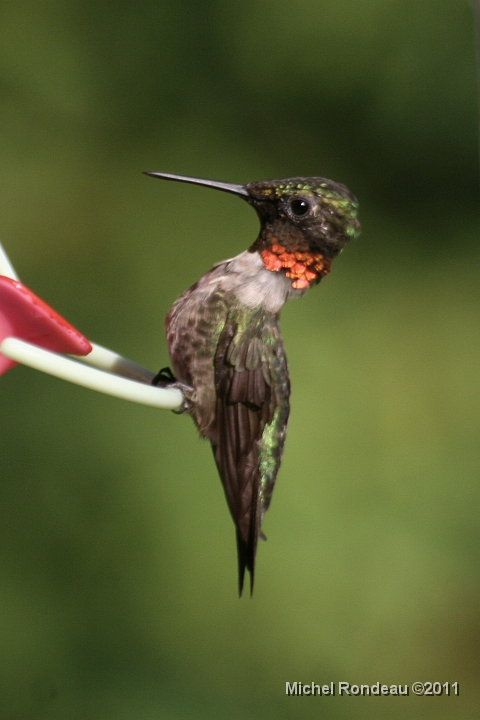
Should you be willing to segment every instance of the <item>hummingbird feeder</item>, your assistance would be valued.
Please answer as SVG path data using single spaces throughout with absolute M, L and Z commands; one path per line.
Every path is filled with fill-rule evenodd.
M 90 342 L 87 338 L 23 284 L 19 280 L 8 257 L 0 243 L 0 376 L 20 363 L 74 383 L 114 396 L 155 407 L 173 410 L 180 407 L 183 399 L 181 391 L 175 388 L 162 388 L 151 385 L 154 373 L 108 349 Z M 77 360 L 89 363 L 90 368 Z

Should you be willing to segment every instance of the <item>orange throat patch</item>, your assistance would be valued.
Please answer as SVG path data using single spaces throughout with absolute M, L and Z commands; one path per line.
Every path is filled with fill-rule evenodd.
M 288 252 L 284 246 L 277 244 L 273 244 L 270 248 L 261 250 L 261 254 L 265 268 L 270 271 L 277 272 L 283 269 L 287 269 L 286 277 L 293 279 L 292 287 L 296 289 L 307 289 L 311 282 L 328 274 L 331 268 L 331 259 L 320 253 L 302 252 Z

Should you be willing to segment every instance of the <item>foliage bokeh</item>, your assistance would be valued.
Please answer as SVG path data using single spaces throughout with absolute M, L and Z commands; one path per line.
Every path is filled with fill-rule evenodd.
M 145 178 L 141 170 L 159 170 L 239 182 L 296 175 L 325 175 L 347 184 L 360 198 L 363 235 L 336 261 L 332 275 L 303 299 L 284 308 L 282 324 L 293 384 L 292 415 L 284 461 L 265 528 L 269 540 L 259 548 L 255 597 L 237 600 L 234 533 L 209 448 L 198 440 L 190 419 L 101 396 L 20 367 L 1 377 L 0 628 L 0 716 L 6 720 L 204 718 L 216 713 L 229 718 L 366 717 L 473 718 L 479 666 L 478 541 L 479 322 L 478 175 L 475 44 L 472 8 L 463 0 L 261 1 L 169 0 L 2 1 L 0 5 L 0 236 L 22 280 L 91 338 L 155 370 L 167 363 L 162 321 L 173 300 L 216 261 L 240 252 L 254 239 L 258 223 L 249 207 L 224 194 Z M 460 698 L 286 698 L 285 681 L 409 683 L 418 680 L 461 682 Z

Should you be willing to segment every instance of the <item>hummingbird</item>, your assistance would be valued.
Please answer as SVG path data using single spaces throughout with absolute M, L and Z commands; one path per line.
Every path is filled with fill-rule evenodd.
M 201 436 L 210 441 L 230 512 L 236 527 L 240 597 L 243 590 L 245 570 L 250 573 L 250 591 L 253 592 L 257 538 L 266 539 L 261 530 L 262 520 L 269 506 L 283 451 L 289 414 L 290 381 L 286 357 L 279 325 L 280 311 L 287 300 L 300 297 L 330 272 L 332 261 L 359 232 L 357 199 L 344 185 L 321 177 L 302 177 L 254 182 L 243 185 L 157 172 L 145 172 L 155 178 L 196 184 L 235 194 L 254 208 L 260 220 L 260 234 L 247 250 L 232 258 L 218 263 L 180 296 L 173 305 L 165 321 L 167 341 L 173 371 L 163 368 L 152 382 L 181 388 L 184 398 L 183 410 L 191 415 Z

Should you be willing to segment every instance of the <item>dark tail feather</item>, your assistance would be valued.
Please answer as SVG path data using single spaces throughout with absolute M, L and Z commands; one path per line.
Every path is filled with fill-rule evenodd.
M 236 533 L 238 558 L 239 582 L 239 597 L 241 597 L 243 591 L 245 571 L 247 569 L 250 574 L 250 594 L 253 594 L 255 564 L 255 557 L 256 545 L 255 541 L 251 542 L 252 538 L 251 537 L 247 543 L 243 540 L 238 529 Z
M 255 568 L 255 562 L 258 538 L 266 539 L 260 529 L 261 523 L 261 505 L 259 497 L 259 479 L 255 475 L 253 481 L 252 502 L 250 512 L 248 537 L 247 541 L 243 539 L 237 525 L 237 543 L 239 574 L 239 596 L 241 597 L 243 589 L 245 569 L 249 570 L 250 576 L 250 595 L 253 596 Z

